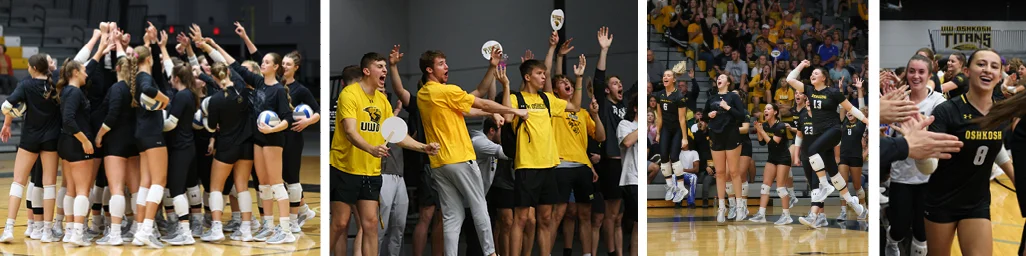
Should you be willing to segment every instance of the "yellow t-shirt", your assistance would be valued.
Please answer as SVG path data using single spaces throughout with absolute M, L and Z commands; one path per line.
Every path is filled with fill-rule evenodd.
M 441 84 L 430 80 L 417 93 L 417 103 L 421 113 L 421 117 L 424 127 L 426 143 L 438 143 L 442 146 L 437 156 L 429 156 L 430 168 L 437 168 L 444 165 L 476 160 L 476 155 L 465 123 L 464 114 L 469 112 L 476 98 L 458 86 L 449 84 Z
M 557 145 L 551 141 L 555 134 L 553 124 L 554 117 L 563 115 L 567 106 L 567 101 L 560 99 L 551 93 L 545 93 L 549 102 L 549 113 L 545 112 L 546 107 L 541 97 L 536 94 L 521 92 L 528 109 L 528 118 L 517 131 L 517 147 L 514 169 L 538 169 L 551 168 L 556 166 L 560 163 Z M 511 106 L 517 108 L 519 102 L 514 95 L 510 95 Z M 521 121 L 519 117 L 514 117 L 512 121 L 514 125 Z
M 723 49 L 724 43 L 718 36 L 714 36 L 712 49 L 716 49 L 722 51 Z
M 358 148 L 346 137 L 343 123 L 343 119 L 355 119 L 359 135 L 368 143 L 372 145 L 381 145 L 386 142 L 380 132 L 380 126 L 385 119 L 393 116 L 393 110 L 386 96 L 375 89 L 373 96 L 366 94 L 358 83 L 354 83 L 345 87 L 341 92 L 338 98 L 338 111 L 339 116 L 336 120 L 336 129 L 331 147 L 330 164 L 335 168 L 350 174 L 366 176 L 381 176 L 381 159 L 375 157 L 369 153 Z
M 592 167 L 592 165 L 587 153 L 588 136 L 595 137 L 596 128 L 596 124 L 587 111 L 583 109 L 575 113 L 571 112 L 565 112 L 561 115 L 553 115 L 552 123 L 555 131 L 555 139 L 559 150 L 559 158 L 565 161 L 580 163 Z
M 749 84 L 749 95 L 753 97 L 757 97 L 761 98 L 765 95 L 765 91 L 769 86 L 769 82 L 770 84 L 769 78 L 765 79 L 761 79 L 761 74 L 756 74 L 752 79 L 752 80 Z M 768 65 L 762 68 L 770 68 Z
M 795 93 L 794 89 L 789 86 L 785 84 L 776 90 L 775 95 L 775 102 L 784 105 L 793 105 L 795 100 Z
M 689 42 L 697 44 L 701 44 L 705 41 L 704 40 L 700 25 L 696 23 L 693 23 L 688 26 L 688 33 L 695 33 L 697 32 L 696 36 L 692 37 Z

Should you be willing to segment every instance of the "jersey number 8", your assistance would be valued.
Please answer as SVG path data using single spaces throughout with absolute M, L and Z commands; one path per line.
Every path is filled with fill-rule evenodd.
M 986 146 L 980 146 L 978 149 L 974 158 L 973 164 L 979 166 L 984 164 L 989 148 Z

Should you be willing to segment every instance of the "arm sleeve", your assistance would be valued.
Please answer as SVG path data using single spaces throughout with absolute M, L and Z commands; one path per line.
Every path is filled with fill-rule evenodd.
M 594 93 L 596 98 L 601 100 L 606 98 L 606 94 L 605 89 L 607 88 L 605 70 L 600 70 L 596 68 L 593 78 L 593 87 Z
M 75 120 L 76 111 L 81 103 L 82 95 L 73 91 L 68 93 L 67 97 L 62 98 L 60 106 L 61 106 L 62 127 L 64 131 L 71 134 L 75 134 L 81 131 L 77 124 Z
M 291 119 L 291 113 L 292 111 L 286 90 L 284 88 L 276 90 L 276 113 L 281 117 L 287 117 Z M 391 111 L 388 112 L 391 113 Z
M 261 51 L 258 49 L 257 51 L 249 54 L 249 60 L 259 63 L 261 62 L 265 54 Z
M 207 117 L 210 127 L 215 129 L 215 131 L 212 135 L 213 138 L 217 138 L 219 134 L 220 130 L 216 128 L 218 128 L 220 120 L 220 114 L 218 110 L 221 108 L 220 103 L 224 98 L 222 93 L 220 96 L 216 95 L 212 96 L 208 106 L 208 115 Z
M 885 137 L 880 139 L 880 146 L 881 148 L 880 155 L 883 161 L 882 162 L 887 164 L 904 159 L 908 158 L 908 145 L 906 141 L 903 137 Z
M 11 95 L 7 97 L 6 101 L 11 103 L 14 104 L 23 102 L 25 99 L 25 95 L 23 83 L 20 82 L 18 85 L 11 94 Z
M 735 94 L 731 93 L 730 100 L 731 109 L 728 112 L 735 118 L 739 120 L 745 119 L 745 115 L 746 116 L 743 104 L 739 96 Z
M 306 104 L 311 107 L 312 110 L 316 113 L 320 113 L 320 108 L 319 103 L 312 93 L 312 91 L 305 87 L 301 87 L 298 91 L 296 97 L 293 98 L 293 103 L 300 102 L 298 103 Z M 293 105 L 298 105 L 297 103 Z
M 238 74 L 242 78 L 244 82 L 248 84 L 258 88 L 262 86 L 266 86 L 263 81 L 264 79 L 260 74 L 256 74 L 241 66 L 240 62 L 233 62 L 230 66 L 234 72 Z
M 210 88 L 215 88 L 216 90 L 220 90 L 220 88 L 218 88 L 218 84 L 213 78 L 213 77 L 205 73 L 200 72 L 202 73 L 197 77 L 206 84 L 208 90 L 208 92 Z
M 116 86 L 109 91 L 107 96 L 108 106 L 108 111 L 106 116 L 104 119 L 103 124 L 111 128 L 113 128 L 108 126 L 115 124 L 120 113 L 123 99 L 120 87 Z
M 139 84 L 137 86 L 141 87 L 142 91 L 142 93 L 148 96 L 148 97 L 155 98 L 158 94 L 159 90 L 154 83 L 153 79 L 151 78 L 147 78 L 149 79 L 138 79 L 135 81 Z

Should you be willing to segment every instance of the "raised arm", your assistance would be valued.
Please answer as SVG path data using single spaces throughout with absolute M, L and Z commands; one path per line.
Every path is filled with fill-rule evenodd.
M 555 52 L 556 48 L 558 44 L 559 37 L 556 31 L 552 31 L 552 32 L 549 38 L 549 46 L 544 63 L 546 68 L 545 67 L 546 77 L 551 78 L 551 71 L 553 59 Z M 544 92 L 552 92 L 552 79 L 546 79 L 546 82 L 544 86 Z
M 595 124 L 595 132 L 594 136 L 595 141 L 599 142 L 603 142 L 607 139 L 606 136 L 605 128 L 598 113 L 599 109 L 599 105 L 597 99 L 592 98 L 591 102 L 588 109 L 590 117 Z
M 597 70 L 606 71 L 606 61 L 609 48 L 613 40 L 613 35 L 609 31 L 608 27 L 601 27 L 597 34 L 599 44 L 601 48 L 599 60 L 596 66 Z
M 786 81 L 791 87 L 795 89 L 797 93 L 804 93 L 805 86 L 803 82 L 798 79 L 802 70 L 810 65 L 809 60 L 803 60 L 797 67 L 788 74 Z
M 586 66 L 586 59 L 584 54 L 581 54 L 579 58 L 579 64 L 574 66 L 574 72 L 576 76 L 575 89 L 570 102 L 569 101 L 565 110 L 571 112 L 576 112 L 580 110 L 581 101 L 583 92 L 582 91 L 583 76 Z
M 258 48 L 253 43 L 250 39 L 244 27 L 237 21 L 235 22 L 234 23 L 235 27 L 235 32 L 242 40 L 246 46 L 248 51 L 251 55 L 256 53 L 258 52 Z
M 570 51 L 575 48 L 570 44 L 573 40 L 573 38 L 569 38 L 562 44 L 556 57 L 555 74 L 558 75 L 563 75 L 563 62 L 564 58 Z
M 405 89 L 402 83 L 401 77 L 397 66 L 403 57 L 405 55 L 399 51 L 401 45 L 394 45 L 392 50 L 389 56 L 389 66 L 390 78 L 392 82 L 392 88 L 394 92 L 399 99 L 402 104 L 408 106 L 411 104 L 416 104 L 410 102 L 411 94 L 408 90 Z
M 478 85 L 476 89 L 470 93 L 476 97 L 481 98 L 487 99 L 491 96 L 491 91 L 494 90 L 495 71 L 503 55 L 501 50 L 498 49 L 491 52 L 489 62 L 489 67 L 481 81 Z

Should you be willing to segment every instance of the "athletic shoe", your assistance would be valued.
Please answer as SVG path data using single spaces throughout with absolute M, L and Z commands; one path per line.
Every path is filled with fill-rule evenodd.
M 159 240 L 163 242 L 167 242 L 173 238 L 174 238 L 180 234 L 177 234 L 181 232 L 181 229 L 177 227 L 181 225 L 168 225 L 168 229 L 165 233 L 164 235 L 159 237 Z
M 790 195 L 789 209 L 794 207 L 795 204 L 799 201 L 796 197 L 795 195 Z
M 811 213 L 807 216 L 799 217 L 799 222 L 804 225 L 814 229 L 820 227 L 817 225 L 818 221 L 818 214 L 812 213 Z
M 30 237 L 35 226 L 35 222 L 30 222 L 27 226 L 27 227 L 23 235 L 26 237 Z M 30 218 L 33 216 L 29 216 Z
M 747 208 L 748 207 L 740 207 L 736 209 L 736 218 L 733 220 L 738 221 L 743 221 L 747 216 L 747 212 L 746 214 Z
M 674 199 L 676 190 L 675 187 L 670 185 L 671 184 L 666 184 L 665 189 L 666 191 L 664 197 L 665 201 L 670 201 Z
M 757 212 L 757 214 L 750 218 L 749 217 L 749 221 L 754 222 L 761 223 L 765 223 L 766 221 L 765 215 L 763 214 L 758 214 Z
M 210 212 L 206 212 L 204 215 L 203 224 L 205 228 L 210 228 L 212 225 L 212 216 Z
M 910 248 L 909 255 L 914 256 L 923 256 L 927 255 L 928 248 L 926 242 L 919 242 L 913 239 Z
M 812 201 L 815 202 L 823 202 L 829 195 L 835 191 L 834 187 L 830 185 L 821 185 L 821 186 L 818 193 L 813 193 L 812 196 Z
M 239 219 L 231 218 L 224 226 L 223 230 L 227 232 L 232 232 L 236 231 L 241 224 L 241 222 Z
M 0 236 L 0 243 L 8 243 L 12 241 L 13 241 L 14 237 L 13 236 L 13 229 L 14 229 L 13 225 L 6 225 L 3 232 Z
M 149 231 L 143 230 L 137 230 L 138 232 L 133 233 L 133 238 L 131 243 L 136 246 L 142 246 L 146 244 L 142 240 L 147 239 L 144 234 L 148 232 Z
M 297 234 L 302 232 L 301 227 L 298 223 L 298 219 L 291 219 L 290 222 L 291 222 L 290 225 L 291 233 Z
M 298 223 L 300 227 L 305 225 L 305 221 L 312 219 L 316 216 L 316 212 L 308 208 L 304 211 L 301 210 L 301 211 L 298 217 Z
M 842 211 L 838 217 L 837 216 L 836 221 L 842 223 L 848 220 L 847 217 L 847 211 Z
M 51 235 L 55 238 L 61 238 L 64 236 L 64 232 L 62 224 L 64 224 L 60 221 L 59 221 L 52 223 L 51 231 Z
M 254 240 L 262 242 L 267 241 L 273 234 L 273 230 L 274 226 L 270 224 L 265 223 L 265 224 L 261 230 L 254 235 Z
M 202 237 L 201 238 L 202 241 L 211 242 L 219 242 L 223 241 L 225 237 L 224 236 L 222 229 L 222 227 L 220 223 L 213 223 L 210 230 L 209 229 L 209 234 L 206 235 Z
M 31 232 L 29 233 L 31 233 L 28 237 L 33 240 L 38 240 L 42 238 L 43 232 L 44 227 L 42 222 L 36 222 L 32 224 L 34 225 L 30 225 L 30 228 L 26 230 Z
M 154 249 L 161 249 L 165 246 L 156 236 L 156 234 L 148 234 L 143 236 L 146 239 L 141 241 L 147 246 Z
M 178 225 L 180 226 L 177 232 L 175 232 L 177 235 L 171 239 L 168 240 L 167 243 L 173 245 L 190 245 L 195 244 L 195 241 L 191 235 L 191 232 L 187 230 L 185 226 Z
M 269 238 L 266 241 L 267 244 L 273 244 L 294 243 L 296 240 L 295 236 L 291 232 L 287 232 L 279 226 L 274 228 L 273 232 L 274 234 Z
M 133 241 L 135 236 L 135 232 L 130 229 L 130 230 L 126 231 L 128 232 L 122 231 L 121 237 L 122 239 L 122 242 L 127 243 Z
M 673 201 L 675 203 L 679 203 L 683 201 L 685 199 L 689 192 L 686 187 L 677 187 L 677 190 L 674 196 Z
M 203 229 L 202 222 L 201 220 L 197 218 L 193 218 L 190 222 L 190 229 L 193 233 L 191 235 L 195 238 L 201 237 L 203 233 Z
M 857 216 L 857 220 L 861 221 L 865 221 L 867 219 L 868 215 L 868 209 L 865 209 L 864 206 L 859 205 L 859 206 L 861 209 L 862 213 Z
M 75 229 L 71 238 L 71 243 L 80 247 L 84 247 L 92 245 L 91 244 L 90 240 L 86 239 L 85 238 L 85 228 L 80 228 L 82 229 Z
M 888 239 L 885 250 L 885 255 L 888 256 L 900 256 L 899 243 L 896 241 L 893 242 Z
M 255 233 L 261 230 L 262 230 L 262 223 L 257 219 L 255 215 L 251 215 L 251 222 L 250 220 L 251 226 L 251 233 Z
M 817 227 L 822 227 L 829 226 L 829 224 L 826 216 L 825 213 L 820 213 L 818 216 L 816 223 Z
M 784 225 L 791 224 L 793 221 L 789 214 L 787 213 L 783 213 L 774 224 L 777 225 Z
M 96 244 L 101 245 L 105 245 L 118 246 L 123 244 L 123 241 L 120 234 L 116 234 L 110 231 L 112 230 L 108 227 L 106 231 L 106 235 L 96 242 Z
M 242 229 L 239 229 L 230 236 L 230 240 L 236 241 L 249 242 L 254 241 L 253 236 L 251 231 Z
M 71 238 L 74 232 L 74 229 L 70 227 L 68 227 L 64 229 L 64 233 L 63 237 L 62 242 L 66 243 L 70 243 L 71 242 Z
M 732 205 L 730 205 L 728 206 L 727 217 L 725 218 L 730 219 L 735 219 L 737 214 L 736 210 L 736 206 Z
M 724 223 L 725 221 L 725 216 L 724 216 L 727 210 L 726 208 L 720 207 L 717 211 L 717 222 L 720 223 Z
M 54 233 L 53 229 L 45 229 L 44 227 L 43 235 L 40 240 L 45 243 L 58 242 L 59 242 L 61 237 L 54 234 Z

